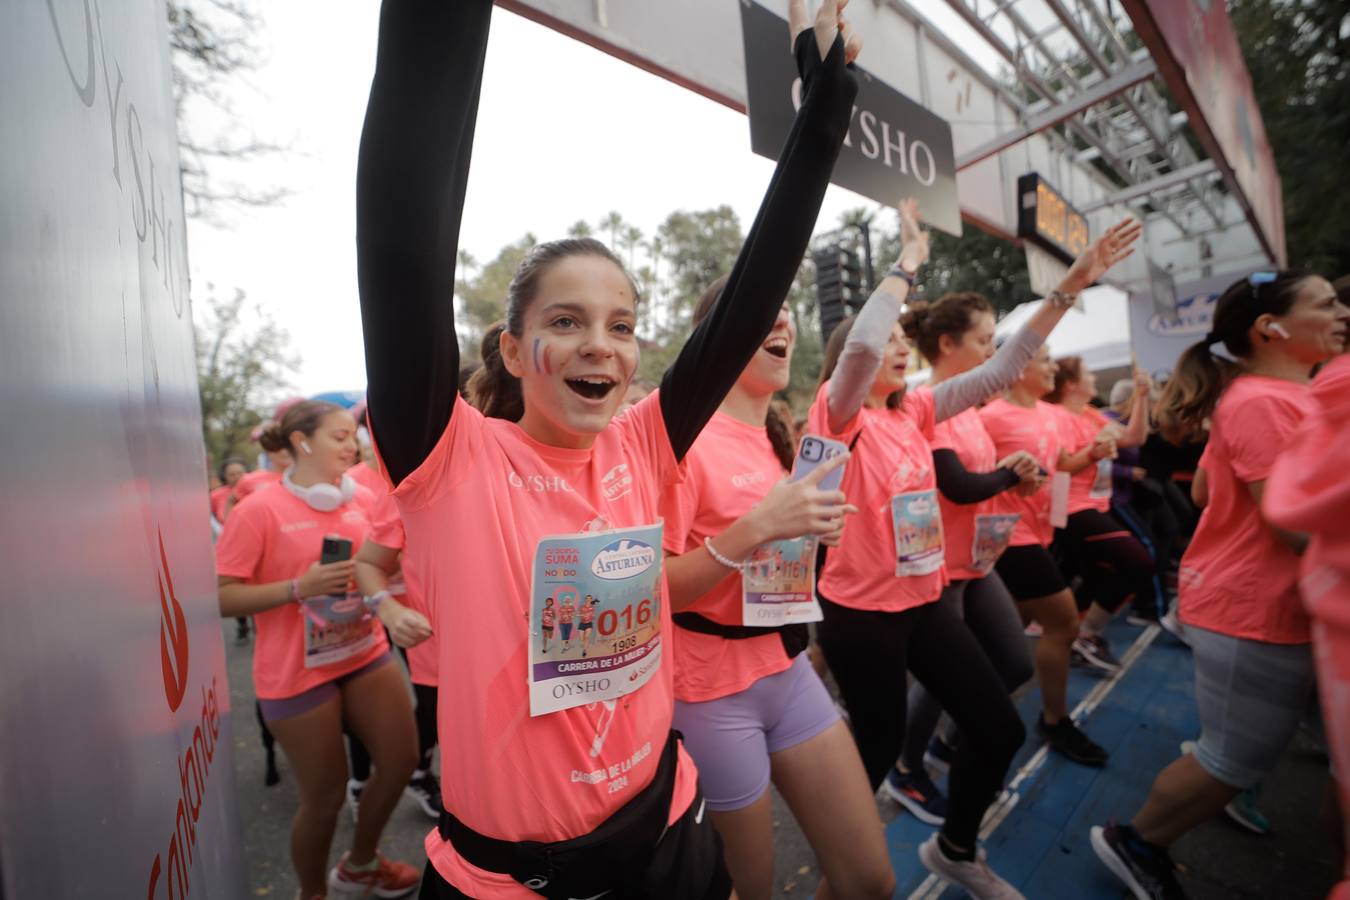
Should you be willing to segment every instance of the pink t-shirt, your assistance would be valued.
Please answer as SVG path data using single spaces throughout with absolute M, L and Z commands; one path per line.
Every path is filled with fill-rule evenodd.
M 244 474 L 234 487 L 233 494 L 237 505 L 256 492 L 279 484 L 282 476 L 280 472 L 260 469 Z
M 387 491 L 376 501 L 372 514 L 372 525 L 368 540 L 383 546 L 401 551 L 399 572 L 390 580 L 389 591 L 400 603 L 432 619 L 423 598 L 417 561 L 412 560 L 407 550 L 404 528 L 394 499 Z M 428 639 L 406 650 L 410 676 L 412 683 L 433 687 L 437 685 L 438 664 L 437 637 L 434 632 Z
M 225 522 L 225 507 L 233 489 L 227 485 L 223 485 L 210 492 L 209 501 L 211 512 L 217 522 Z
M 358 461 L 355 465 L 351 466 L 347 472 L 357 483 L 367 488 L 378 498 L 389 493 L 390 487 L 383 475 L 372 464 L 368 464 L 363 461 Z
M 764 427 L 751 425 L 716 412 L 685 459 L 686 473 L 682 482 L 669 486 L 662 498 L 665 550 L 678 555 L 698 549 L 706 537 L 716 537 L 761 501 L 786 473 L 773 450 Z M 703 702 L 744 691 L 761 678 L 786 670 L 792 664 L 776 631 L 745 639 L 732 640 L 676 627 L 673 639 L 676 697 L 683 702 Z M 725 578 L 685 610 L 726 625 L 742 626 L 742 579 L 738 572 L 729 572 Z
M 324 537 L 332 533 L 351 540 L 354 557 L 370 526 L 369 512 L 373 501 L 368 491 L 358 487 L 354 499 L 333 512 L 318 512 L 285 489 L 261 490 L 231 512 L 216 546 L 217 571 L 220 576 L 238 578 L 249 584 L 266 584 L 298 578 L 320 557 Z M 304 627 L 301 610 L 295 603 L 286 603 L 254 615 L 258 635 L 252 663 L 256 695 L 264 699 L 290 698 L 366 665 L 388 651 L 388 642 L 377 618 L 371 616 L 370 627 L 378 636 L 372 648 L 340 662 L 313 668 L 304 667 Z
M 932 448 L 953 450 L 967 471 L 981 473 L 993 472 L 998 460 L 994 444 L 985 427 L 978 411 L 974 408 L 967 408 L 955 416 L 935 425 Z M 992 504 L 992 499 L 972 504 L 954 504 L 939 492 L 939 498 L 944 532 L 946 567 L 952 579 L 978 579 L 988 573 L 972 567 L 973 545 L 975 537 L 977 516 L 996 512 Z
M 1038 400 L 1033 408 L 1020 407 L 1001 398 L 991 402 L 981 409 L 979 415 L 994 445 L 996 457 L 1001 458 L 1020 450 L 1030 453 L 1050 477 L 1055 473 L 1061 446 L 1055 406 Z M 1048 476 L 1045 484 L 1035 494 L 1025 496 L 1015 490 L 1000 493 L 990 500 L 991 511 L 1002 514 L 1018 513 L 1020 517 L 1010 542 L 1011 546 L 1049 546 L 1054 537 L 1054 529 L 1050 522 L 1050 482 Z
M 838 433 L 829 430 L 827 400 L 828 382 L 822 385 L 808 415 L 811 432 L 837 439 L 853 448 L 845 470 L 842 489 L 859 512 L 848 519 L 840 546 L 829 549 L 819 583 L 821 593 L 832 602 L 855 609 L 898 612 L 936 601 L 948 579 L 944 567 L 924 575 L 900 577 L 896 574 L 896 544 L 891 499 L 898 495 L 937 490 L 929 439 L 934 434 L 935 408 L 933 393 L 925 388 L 908 392 L 900 409 L 864 408 Z
M 595 703 L 531 718 L 527 678 L 531 637 L 527 615 L 536 547 L 546 537 L 599 529 L 641 526 L 657 522 L 660 492 L 679 473 L 655 392 L 611 422 L 589 449 L 566 449 L 540 444 L 512 422 L 488 418 L 457 397 L 450 423 L 427 459 L 394 490 L 407 536 L 408 550 L 423 578 L 422 588 L 439 642 L 439 717 L 443 805 L 467 826 L 484 835 L 507 840 L 558 841 L 589 833 L 651 782 L 674 717 L 673 666 L 668 658 L 644 686 L 612 703 Z M 511 878 L 473 867 L 432 829 L 425 842 L 428 857 L 442 877 L 469 896 L 538 898 Z M 681 748 L 669 822 L 687 811 L 695 792 L 697 770 Z M 672 627 L 668 604 L 661 603 L 662 635 L 669 635 Z
M 1310 543 L 1302 558 L 1300 592 L 1305 607 L 1312 619 L 1312 636 L 1325 724 L 1328 732 L 1333 769 L 1350 773 L 1350 529 L 1345 526 L 1346 511 L 1350 509 L 1350 478 L 1346 477 L 1350 436 L 1350 355 L 1342 355 L 1330 363 L 1312 383 L 1315 407 L 1287 443 L 1264 486 L 1263 507 L 1268 519 L 1280 527 L 1310 534 Z M 1339 779 L 1342 809 L 1350 816 L 1350 779 Z M 1341 888 L 1350 897 L 1350 854 Z
M 1108 457 L 1091 463 L 1071 477 L 1067 510 L 1069 515 L 1088 509 L 1109 512 L 1112 487 L 1112 460 Z M 1063 452 L 1073 455 L 1092 443 L 1098 434 L 1110 421 L 1097 408 L 1087 405 L 1077 415 L 1060 405 L 1050 405 L 1056 411 Z
M 1308 617 L 1298 598 L 1299 558 L 1262 519 L 1248 485 L 1269 479 L 1280 452 L 1314 405 L 1308 386 L 1266 376 L 1246 375 L 1237 378 L 1224 392 L 1213 415 L 1209 440 L 1201 460 L 1209 485 L 1209 501 L 1203 511 L 1191 543 L 1183 557 L 1179 581 L 1179 614 L 1184 623 L 1231 636 L 1282 644 L 1304 643 L 1310 640 Z

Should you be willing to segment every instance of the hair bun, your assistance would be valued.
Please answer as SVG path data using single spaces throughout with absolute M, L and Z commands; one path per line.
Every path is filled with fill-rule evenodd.
M 265 451 L 274 452 L 288 449 L 289 445 L 284 434 L 282 434 L 280 423 L 275 421 L 264 426 L 259 436 L 259 443 Z
M 918 343 L 929 318 L 932 306 L 927 300 L 914 300 L 907 303 L 905 312 L 900 316 L 899 323 L 906 336 L 913 342 Z

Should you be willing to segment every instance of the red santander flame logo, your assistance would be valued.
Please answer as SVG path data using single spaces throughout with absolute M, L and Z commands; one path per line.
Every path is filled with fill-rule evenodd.
M 161 567 L 157 574 L 161 607 L 161 656 L 165 693 L 170 710 L 176 712 L 184 699 L 187 683 L 189 645 L 187 629 L 183 610 L 176 597 L 163 540 L 162 532 L 158 532 Z

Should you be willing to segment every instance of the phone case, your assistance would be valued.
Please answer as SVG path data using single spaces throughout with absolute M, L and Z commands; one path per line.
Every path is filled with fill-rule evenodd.
M 847 453 L 847 447 L 844 443 L 831 439 L 808 434 L 802 437 L 794 463 L 791 479 L 795 481 L 803 478 L 824 462 L 842 453 Z M 839 490 L 845 468 L 841 466 L 823 479 L 820 485 L 822 490 Z

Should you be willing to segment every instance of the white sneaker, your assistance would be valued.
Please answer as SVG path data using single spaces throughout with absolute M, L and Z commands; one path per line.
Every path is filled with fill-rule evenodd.
M 964 888 L 975 900 L 1025 900 L 1024 895 L 990 868 L 983 853 L 977 851 L 976 859 L 970 862 L 951 860 L 942 851 L 938 843 L 938 835 L 934 834 L 920 846 L 918 854 L 925 867 L 933 874 L 946 881 Z
M 1190 643 L 1185 632 L 1185 627 L 1178 619 L 1175 603 L 1169 609 L 1159 620 L 1159 625 L 1176 639 L 1189 647 Z

